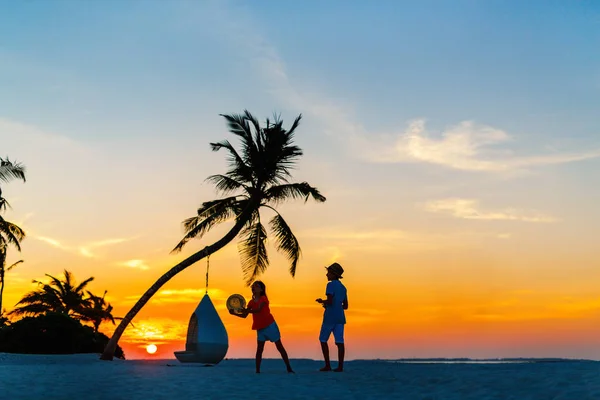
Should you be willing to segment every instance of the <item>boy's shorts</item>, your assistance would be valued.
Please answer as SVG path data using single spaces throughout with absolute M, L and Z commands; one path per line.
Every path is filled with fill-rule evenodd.
M 322 323 L 319 339 L 322 342 L 327 342 L 332 332 L 333 333 L 336 344 L 344 344 L 344 324 L 328 324 Z
M 268 326 L 262 329 L 257 330 L 257 340 L 260 341 L 267 342 L 265 341 L 277 342 L 281 337 L 279 329 L 277 323 L 274 321 Z

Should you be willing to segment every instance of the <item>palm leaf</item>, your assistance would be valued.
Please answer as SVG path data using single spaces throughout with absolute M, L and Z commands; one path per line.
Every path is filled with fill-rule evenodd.
M 228 126 L 230 132 L 240 137 L 244 158 L 245 164 L 251 167 L 253 171 L 256 171 L 256 167 L 260 161 L 259 151 L 252 135 L 251 129 L 248 123 L 248 119 L 245 115 L 233 114 L 229 115 L 219 114 L 226 119 Z
M 94 277 L 90 277 L 79 284 L 74 290 L 75 292 L 80 294 L 89 283 L 94 280 Z
M 6 159 L 0 158 L 0 181 L 8 182 L 13 179 L 20 179 L 24 182 L 26 181 L 25 174 L 25 166 L 17 162 L 11 162 L 7 157 Z
M 248 190 L 247 186 L 233 178 L 224 175 L 218 174 L 216 175 L 212 175 L 207 178 L 206 177 L 206 181 L 213 183 L 218 191 L 223 194 L 228 194 L 237 190 L 243 189 Z
M 250 226 L 244 229 L 241 233 L 242 239 L 238 245 L 241 261 L 243 274 L 246 281 L 246 285 L 250 285 L 254 279 L 265 271 L 269 262 L 266 247 L 266 232 L 259 220 Z
M 26 235 L 24 231 L 17 225 L 5 220 L 1 215 L 0 218 L 0 245 L 6 243 L 14 245 L 17 250 L 21 252 L 20 242 L 24 239 Z
M 214 226 L 227 220 L 237 215 L 237 210 L 236 203 L 241 201 L 236 196 L 217 200 L 203 203 L 202 207 L 198 209 L 198 215 L 184 220 L 183 224 L 185 232 L 184 236 L 171 252 L 174 253 L 181 251 L 186 244 L 193 238 L 200 238 Z
M 306 181 L 301 183 L 295 183 L 273 186 L 266 190 L 265 195 L 265 199 L 267 202 L 276 204 L 291 199 L 304 199 L 305 203 L 311 195 L 315 201 L 322 202 L 326 201 L 325 197 L 321 195 L 317 188 L 310 186 Z
M 19 260 L 8 267 L 7 266 L 6 271 L 10 271 L 14 268 L 21 263 L 25 262 L 23 260 Z
M 298 261 L 301 255 L 301 250 L 297 239 L 286 222 L 281 215 L 277 213 L 270 222 L 270 225 L 275 237 L 277 244 L 277 249 L 284 254 L 285 254 L 290 262 L 290 273 L 294 278 Z
M 210 144 L 213 151 L 218 151 L 221 149 L 227 150 L 229 154 L 228 161 L 230 169 L 225 173 L 232 178 L 244 182 L 252 182 L 253 178 L 253 173 L 252 169 L 238 153 L 229 141 L 225 140 L 220 142 Z

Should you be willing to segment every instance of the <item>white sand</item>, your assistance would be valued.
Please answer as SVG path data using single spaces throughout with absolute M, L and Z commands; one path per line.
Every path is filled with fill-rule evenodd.
M 261 375 L 254 374 L 254 360 L 225 360 L 217 366 L 211 367 L 180 363 L 175 360 L 142 360 L 103 362 L 95 355 L 44 356 L 34 355 L 19 355 L 0 353 L 0 399 L 118 399 L 174 399 L 178 400 L 197 399 L 366 399 L 513 399 L 517 400 L 534 399 L 600 399 L 600 362 L 590 361 L 478 364 L 418 363 L 397 363 L 385 361 L 348 361 L 345 373 L 317 372 L 322 362 L 310 360 L 291 360 L 296 374 L 288 375 L 281 359 L 264 359 Z

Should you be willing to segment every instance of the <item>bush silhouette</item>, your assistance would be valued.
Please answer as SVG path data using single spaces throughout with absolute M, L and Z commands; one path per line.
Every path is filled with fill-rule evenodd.
M 93 328 L 83 325 L 78 321 L 63 313 L 47 313 L 47 314 L 35 317 L 26 317 L 20 320 L 0 328 L 0 352 L 34 354 L 64 354 L 87 353 L 101 353 L 108 342 L 108 337 L 100 332 L 95 333 Z M 119 358 L 125 358 L 122 349 L 118 347 L 115 356 Z

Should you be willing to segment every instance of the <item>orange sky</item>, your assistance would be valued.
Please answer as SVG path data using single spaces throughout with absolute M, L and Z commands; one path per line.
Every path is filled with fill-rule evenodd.
M 211 151 L 209 143 L 226 139 L 237 145 L 219 114 L 251 111 L 261 122 L 277 112 L 287 127 L 300 112 L 304 116 L 294 138 L 305 153 L 293 173 L 295 182 L 307 181 L 328 197 L 324 204 L 293 202 L 277 207 L 300 241 L 303 253 L 295 280 L 288 275 L 286 261 L 269 246 L 270 268 L 263 277 L 290 356 L 320 358 L 318 335 L 322 309 L 314 300 L 324 295 L 326 280 L 323 267 L 336 260 L 344 266 L 350 304 L 346 329 L 348 358 L 451 357 L 578 357 L 600 359 L 600 254 L 598 248 L 600 217 L 600 148 L 597 111 L 598 85 L 597 16 L 587 7 L 546 6 L 543 12 L 523 4 L 431 7 L 421 2 L 365 3 L 358 7 L 344 7 L 344 22 L 337 3 L 307 1 L 301 14 L 285 2 L 128 2 L 110 8 L 103 2 L 18 2 L 0 15 L 0 36 L 11 37 L 0 48 L 0 89 L 0 153 L 27 166 L 27 182 L 1 182 L 2 194 L 13 206 L 2 215 L 27 231 L 20 255 L 11 250 L 8 262 L 26 261 L 7 274 L 3 305 L 9 310 L 46 273 L 59 276 L 66 267 L 80 280 L 95 276 L 90 288 L 99 295 L 106 289 L 116 316 L 123 316 L 148 287 L 174 264 L 221 237 L 230 225 L 217 228 L 201 241 L 191 241 L 180 255 L 169 253 L 182 237 L 181 221 L 194 215 L 201 203 L 218 197 L 205 177 L 227 171 L 225 154 Z M 173 357 L 172 352 L 182 348 L 189 317 L 204 293 L 205 261 L 172 278 L 139 314 L 121 341 L 129 357 L 143 357 L 147 343 L 159 345 L 155 357 Z M 243 281 L 235 242 L 211 257 L 210 294 L 230 334 L 229 357 L 253 357 L 256 340 L 249 321 L 231 317 L 222 304 L 231 293 L 250 294 Z M 266 355 L 277 356 L 269 345 Z

